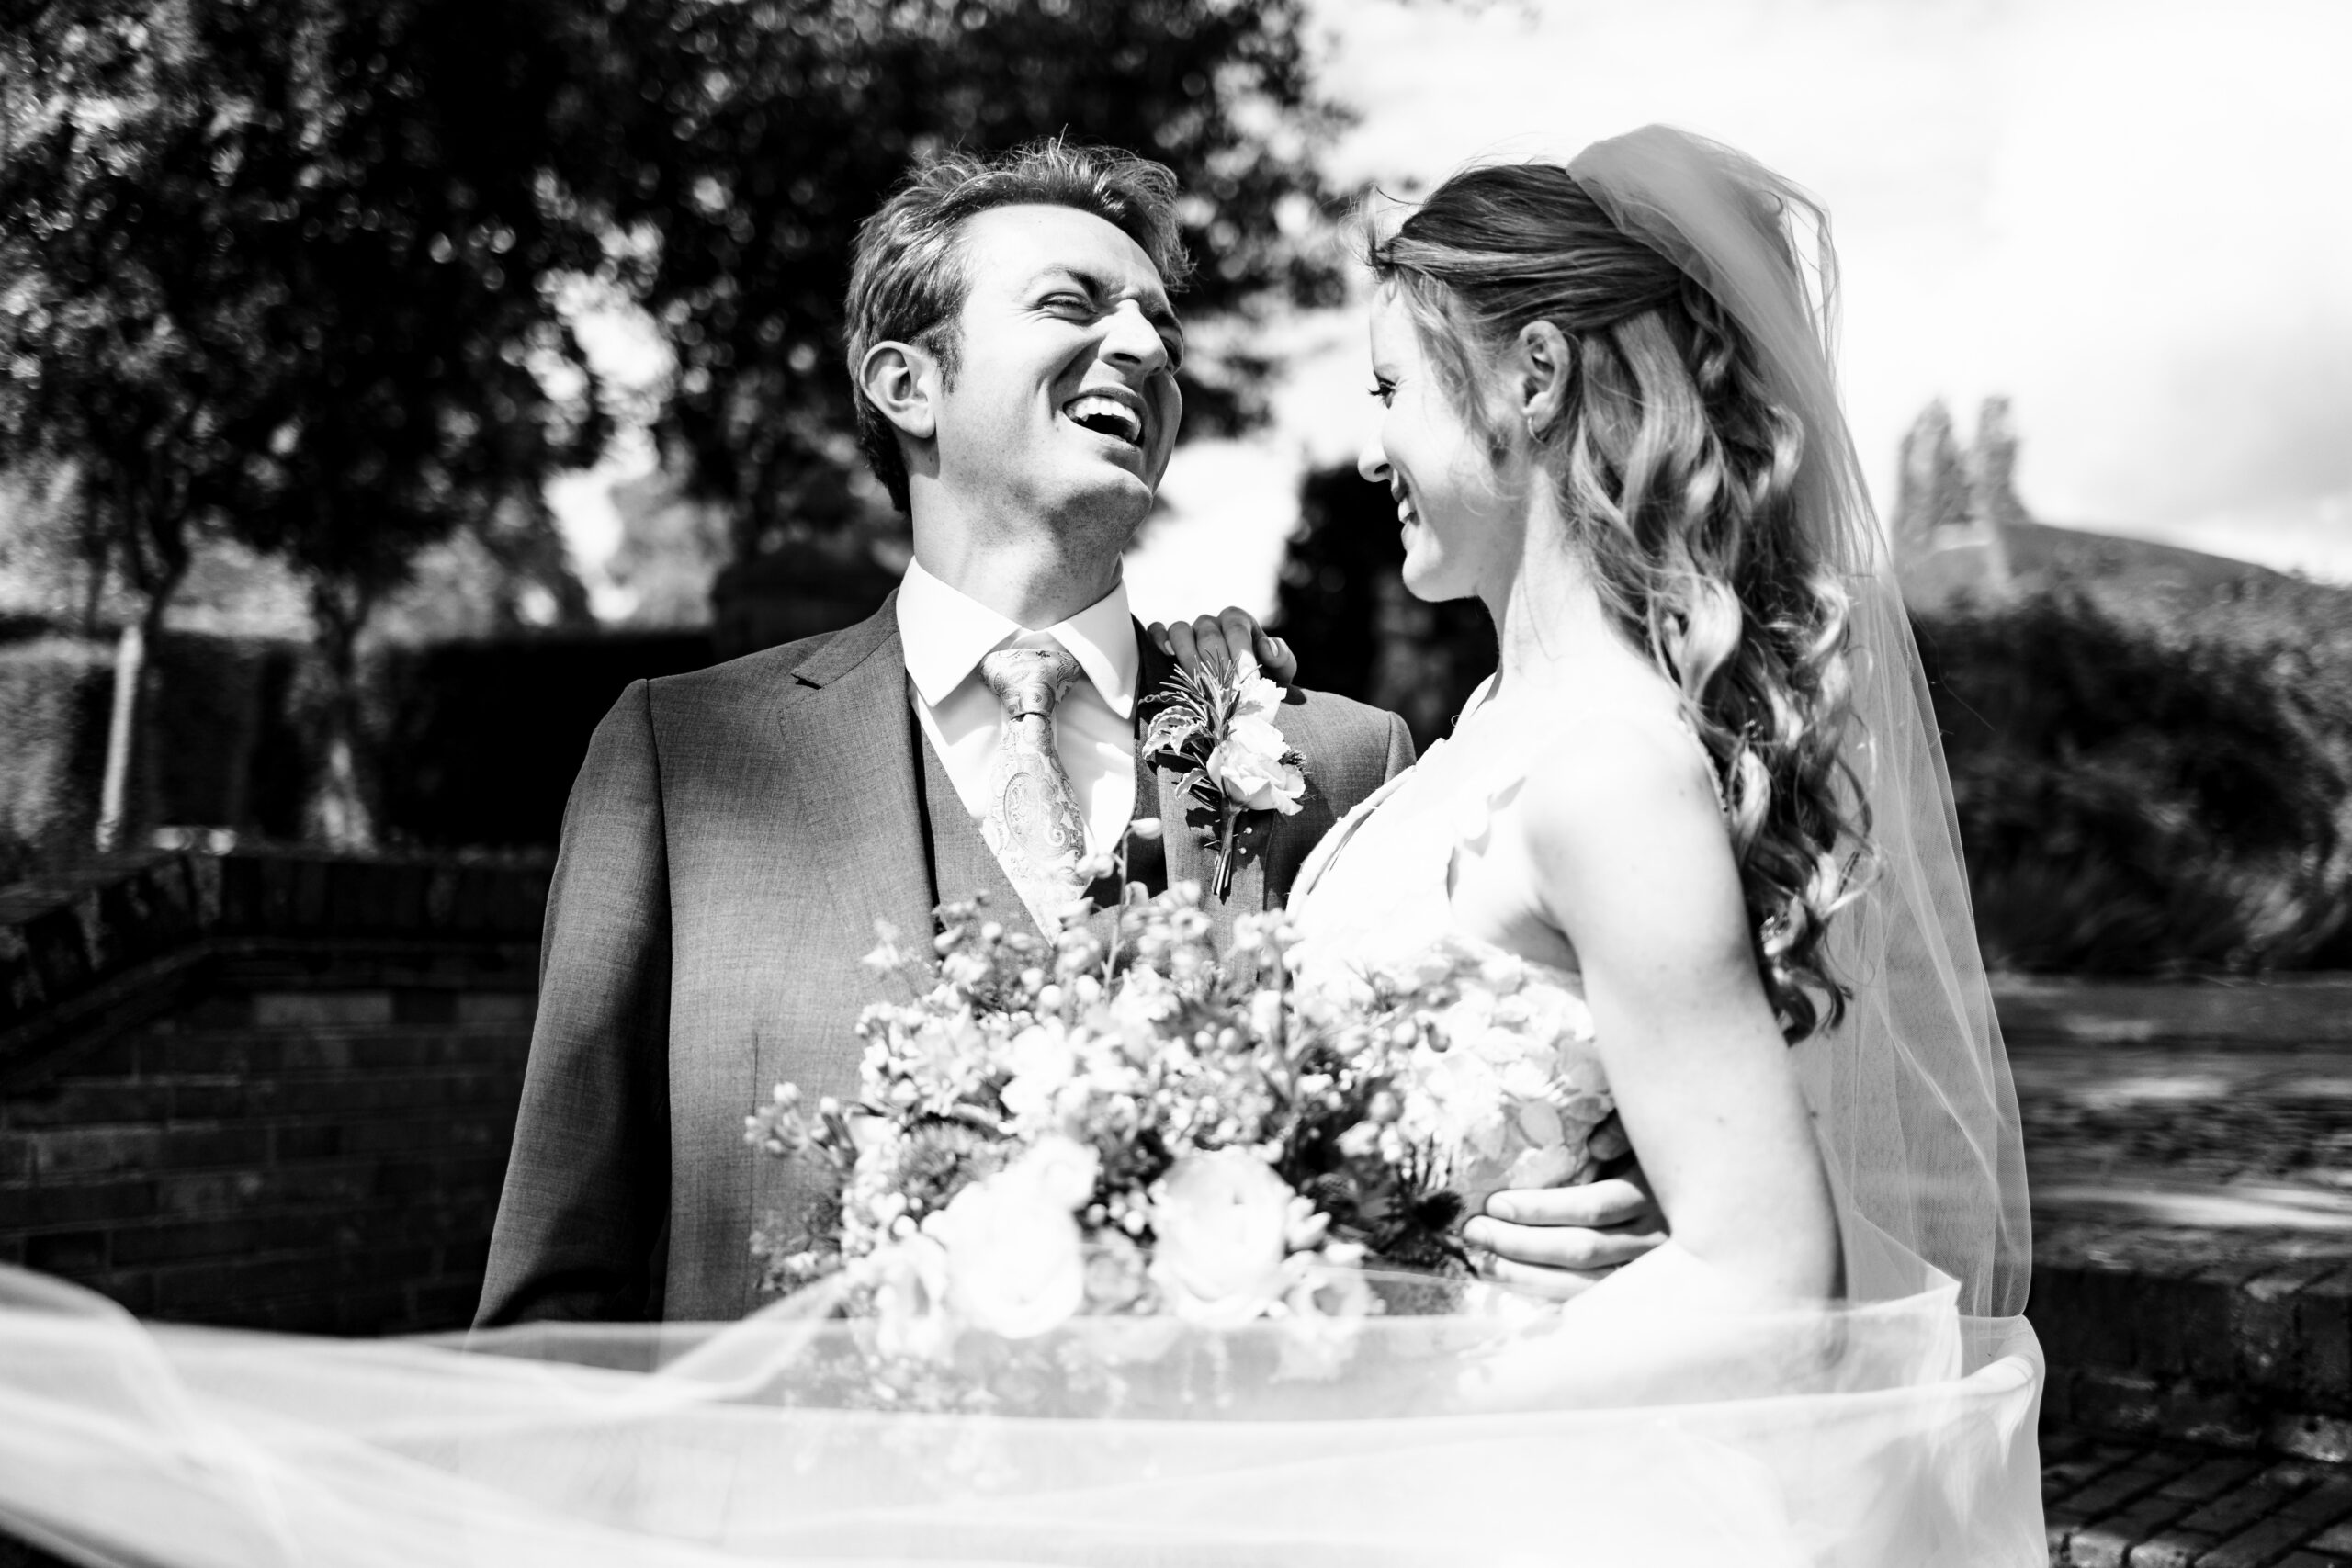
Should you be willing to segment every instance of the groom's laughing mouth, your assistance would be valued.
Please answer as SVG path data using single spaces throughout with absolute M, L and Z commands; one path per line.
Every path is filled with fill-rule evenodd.
M 1060 412 L 1073 423 L 1096 434 L 1106 436 L 1140 450 L 1144 445 L 1147 424 L 1141 398 L 1125 389 L 1094 389 L 1080 393 L 1064 404 Z

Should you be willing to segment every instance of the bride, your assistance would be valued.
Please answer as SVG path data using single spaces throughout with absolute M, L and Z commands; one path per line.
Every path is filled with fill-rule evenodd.
M 2027 1564 L 2043 1560 L 2032 1425 L 2041 1362 L 2021 1316 L 2028 1258 L 2017 1116 L 1970 920 L 1942 765 L 1913 649 L 1835 396 L 1825 336 L 1835 265 L 1819 210 L 1791 186 L 1728 149 L 1657 127 L 1592 146 L 1570 164 L 1477 168 L 1453 177 L 1374 247 L 1373 367 L 1384 417 L 1362 467 L 1396 497 L 1413 592 L 1487 602 L 1502 658 L 1446 741 L 1341 821 L 1301 874 L 1293 906 L 1310 985 L 1454 948 L 1508 964 L 1589 1012 L 1591 1052 L 1670 1238 L 1506 1340 L 1442 1317 L 1373 1319 L 1343 1393 L 1218 1389 L 1158 1420 L 885 1412 L 810 1393 L 792 1374 L 839 1327 L 787 1303 L 741 1325 L 532 1325 L 452 1343 L 339 1344 L 140 1325 L 26 1275 L 0 1285 L 0 1525 L 84 1562 L 705 1564 L 754 1560 L 1114 1563 L 1713 1562 Z M 1555 1265 L 1644 1250 L 1557 1227 L 1573 1206 L 1542 1190 L 1495 1192 L 1465 1232 L 1497 1281 L 1566 1295 L 1583 1282 Z M 1220 633 L 1171 627 L 1180 654 Z

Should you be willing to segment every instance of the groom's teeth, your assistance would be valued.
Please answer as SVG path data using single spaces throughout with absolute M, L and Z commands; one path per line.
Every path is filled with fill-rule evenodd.
M 1142 422 L 1132 410 L 1114 399 L 1099 396 L 1082 396 L 1065 405 L 1064 413 L 1074 422 L 1099 434 L 1109 434 L 1131 444 L 1140 444 L 1143 433 Z

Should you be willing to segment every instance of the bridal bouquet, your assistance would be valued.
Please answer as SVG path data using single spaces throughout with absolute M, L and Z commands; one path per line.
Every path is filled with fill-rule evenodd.
M 1334 983 L 1299 984 L 1297 939 L 1282 915 L 1244 918 L 1231 953 L 1216 953 L 1193 884 L 1117 909 L 1106 940 L 1074 920 L 1050 943 L 990 919 L 977 901 L 941 907 L 942 934 L 920 955 L 887 928 L 868 964 L 906 983 L 911 1000 L 871 1006 L 858 1026 L 865 1046 L 857 1101 L 808 1103 L 788 1084 L 747 1121 L 747 1139 L 772 1156 L 824 1161 L 828 1191 L 798 1234 L 757 1238 L 772 1288 L 791 1290 L 838 1276 L 851 1315 L 876 1319 L 876 1347 L 887 1357 L 941 1358 L 965 1327 L 1023 1340 L 1082 1316 L 1149 1317 L 1215 1328 L 1283 1318 L 1343 1336 L 1346 1323 L 1379 1309 L 1366 1267 L 1458 1275 L 1464 1270 L 1457 1224 L 1492 1189 L 1579 1180 L 1616 1148 L 1611 1102 L 1585 1050 L 1591 1028 L 1579 1000 L 1493 953 L 1436 951 L 1407 970 L 1351 971 Z

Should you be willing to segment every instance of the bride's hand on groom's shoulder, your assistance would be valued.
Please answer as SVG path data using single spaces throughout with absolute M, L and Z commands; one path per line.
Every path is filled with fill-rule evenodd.
M 1253 615 L 1237 607 L 1228 607 L 1218 615 L 1201 615 L 1189 622 L 1152 623 L 1147 631 L 1160 650 L 1173 656 L 1185 670 L 1198 674 L 1204 663 L 1216 671 L 1230 670 L 1246 660 L 1258 665 L 1265 676 L 1286 687 L 1295 681 L 1299 665 L 1287 642 L 1269 635 Z
M 1499 1191 L 1488 1197 L 1483 1214 L 1468 1222 L 1464 1232 L 1483 1277 L 1532 1292 L 1566 1299 L 1582 1292 L 1623 1265 L 1648 1253 L 1668 1239 L 1665 1217 L 1637 1170 L 1631 1175 L 1564 1188 Z

